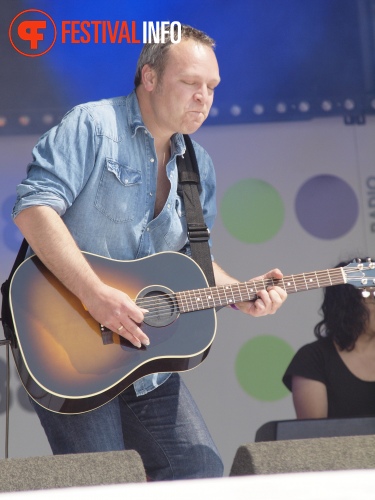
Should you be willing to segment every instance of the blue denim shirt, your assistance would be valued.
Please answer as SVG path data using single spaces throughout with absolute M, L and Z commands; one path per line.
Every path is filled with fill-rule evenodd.
M 155 219 L 154 211 L 157 182 L 157 157 L 152 136 L 143 123 L 135 90 L 130 95 L 79 105 L 66 114 L 61 123 L 43 135 L 33 150 L 33 161 L 28 165 L 27 176 L 17 187 L 17 200 L 12 213 L 13 217 L 26 208 L 37 205 L 50 206 L 61 216 L 81 250 L 119 260 L 130 260 L 169 250 L 190 253 L 183 202 L 177 191 L 178 177 L 176 157 L 185 153 L 185 144 L 182 134 L 175 134 L 171 139 L 171 157 L 166 167 L 167 174 L 171 187 L 166 204 Z M 215 185 L 215 173 L 211 159 L 204 148 L 193 142 L 200 171 L 202 190 L 200 195 L 205 221 L 211 231 L 216 216 Z M 142 395 L 155 388 L 166 380 L 170 374 L 154 374 L 143 378 L 134 383 L 136 394 Z

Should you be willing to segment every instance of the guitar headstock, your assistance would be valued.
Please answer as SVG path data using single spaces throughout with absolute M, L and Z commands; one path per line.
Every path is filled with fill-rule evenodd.
M 342 268 L 346 278 L 346 283 L 354 286 L 363 290 L 362 294 L 365 298 L 371 295 L 375 296 L 375 262 L 369 258 L 362 262 L 361 259 L 355 259 L 350 263 Z

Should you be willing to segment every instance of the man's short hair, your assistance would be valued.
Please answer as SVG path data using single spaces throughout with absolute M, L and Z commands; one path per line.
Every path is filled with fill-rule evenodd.
M 165 36 L 165 42 L 161 43 L 157 43 L 153 42 L 144 44 L 144 45 L 138 60 L 134 81 L 135 88 L 141 84 L 142 78 L 141 72 L 143 67 L 147 64 L 156 71 L 158 78 L 161 78 L 163 74 L 167 59 L 168 52 L 172 44 L 172 39 L 177 39 L 172 37 L 169 31 Z M 181 24 L 181 40 L 193 40 L 200 44 L 215 48 L 215 41 L 204 32 L 190 26 Z M 177 35 L 178 26 L 173 23 L 172 30 L 172 34 Z

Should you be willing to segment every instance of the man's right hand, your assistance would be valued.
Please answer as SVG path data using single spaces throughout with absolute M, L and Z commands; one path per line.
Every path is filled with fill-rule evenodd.
M 130 297 L 125 293 L 119 290 L 103 284 L 100 288 L 95 290 L 84 302 L 85 307 L 89 312 L 99 323 L 112 331 L 117 333 L 137 347 L 141 347 L 141 345 L 149 345 L 149 339 L 139 326 L 143 322 L 144 316 L 147 310 L 139 308 Z

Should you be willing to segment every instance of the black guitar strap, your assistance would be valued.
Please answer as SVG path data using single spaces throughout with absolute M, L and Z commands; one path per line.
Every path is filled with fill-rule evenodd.
M 26 239 L 23 240 L 8 278 L 1 286 L 1 292 L 3 296 L 2 300 L 1 313 L 1 319 L 4 331 L 5 338 L 13 343 L 15 342 L 13 321 L 10 308 L 9 298 L 9 294 L 10 284 L 13 276 L 18 266 L 22 263 L 25 258 L 28 246 Z
M 8 278 L 1 286 L 2 299 L 1 312 L 1 320 L 3 327 L 5 340 L 0 340 L 0 346 L 6 346 L 6 395 L 5 399 L 6 403 L 6 409 L 5 413 L 6 415 L 5 448 L 5 458 L 8 458 L 9 429 L 10 401 L 10 371 L 9 346 L 16 347 L 16 337 L 14 333 L 14 326 L 10 308 L 9 295 L 10 283 L 15 272 L 18 267 L 25 258 L 28 246 L 26 239 L 23 240 Z
M 205 223 L 199 195 L 200 179 L 197 161 L 192 141 L 188 135 L 184 135 L 186 147 L 186 151 L 184 155 L 177 158 L 177 163 L 179 174 L 179 182 L 181 186 L 185 208 L 188 232 L 188 236 L 190 244 L 192 257 L 205 273 L 208 282 L 210 286 L 215 286 L 215 282 L 210 249 L 208 242 L 210 235 L 209 229 Z

